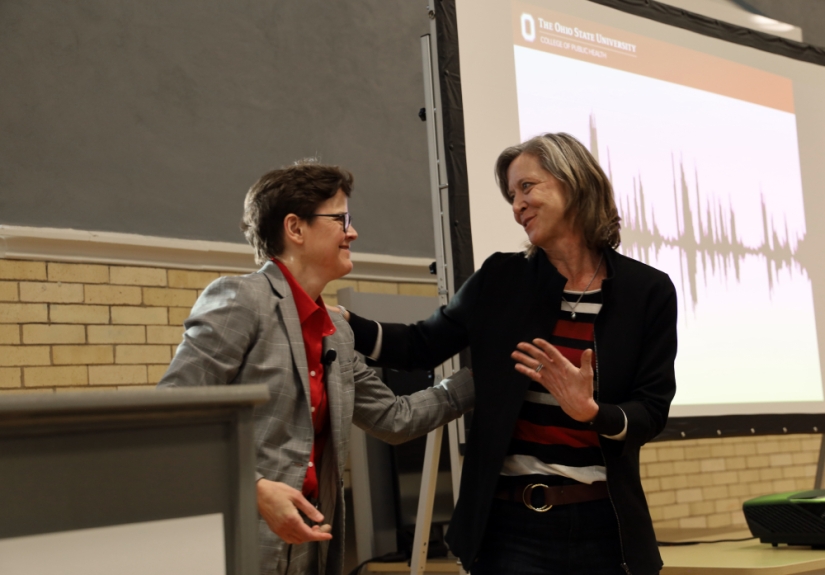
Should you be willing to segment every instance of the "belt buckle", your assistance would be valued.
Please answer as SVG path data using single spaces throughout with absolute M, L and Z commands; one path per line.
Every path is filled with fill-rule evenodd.
M 526 507 L 534 511 L 542 513 L 550 510 L 554 506 L 550 504 L 546 504 L 540 507 L 533 506 L 531 502 L 533 489 L 537 487 L 548 488 L 550 487 L 544 484 L 537 483 L 535 484 L 529 484 L 523 489 L 522 500 Z

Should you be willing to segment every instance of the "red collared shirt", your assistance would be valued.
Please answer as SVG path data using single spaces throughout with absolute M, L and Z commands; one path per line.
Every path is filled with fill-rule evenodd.
M 310 396 L 312 421 L 315 434 L 308 467 L 302 490 L 303 496 L 317 498 L 318 492 L 317 464 L 321 459 L 326 441 L 329 434 L 329 414 L 327 393 L 324 378 L 324 367 L 322 363 L 323 338 L 334 334 L 336 330 L 331 320 L 321 297 L 314 301 L 298 283 L 285 265 L 277 260 L 273 260 L 281 270 L 292 292 L 301 325 L 310 381 Z

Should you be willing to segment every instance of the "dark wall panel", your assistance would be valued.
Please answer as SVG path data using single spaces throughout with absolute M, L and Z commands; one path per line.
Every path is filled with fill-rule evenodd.
M 356 173 L 356 190 L 350 204 L 360 236 L 356 251 L 431 257 L 433 249 L 425 128 L 416 115 L 423 99 L 419 36 L 429 30 L 424 1 L 372 0 L 342 3 L 311 0 L 224 2 L 190 0 L 129 2 L 108 0 L 40 1 L 3 0 L 0 11 L 0 223 L 123 232 L 172 237 L 243 242 L 238 225 L 244 191 L 261 173 L 301 157 L 317 155 L 325 162 L 341 164 Z

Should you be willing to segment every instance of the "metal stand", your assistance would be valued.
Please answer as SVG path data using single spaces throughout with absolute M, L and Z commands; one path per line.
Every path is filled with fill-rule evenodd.
M 455 292 L 449 219 L 448 188 L 446 170 L 444 162 L 443 127 L 440 111 L 441 101 L 438 79 L 438 62 L 434 18 L 431 10 L 431 33 L 421 37 L 421 43 L 425 96 L 425 118 L 427 125 L 430 177 L 434 224 L 439 301 L 440 305 L 446 305 Z M 411 562 L 411 574 L 416 575 L 423 574 L 426 568 L 428 547 L 438 468 L 438 463 L 443 435 L 443 427 L 430 433 L 427 440 Z M 462 460 L 458 445 L 464 442 L 464 418 L 448 423 L 448 427 L 454 503 L 458 498 Z M 434 370 L 437 381 L 447 377 L 461 368 L 456 355 Z M 466 575 L 460 567 L 459 574 Z

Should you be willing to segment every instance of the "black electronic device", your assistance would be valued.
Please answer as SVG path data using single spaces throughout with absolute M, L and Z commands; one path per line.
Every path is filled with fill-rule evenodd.
M 764 543 L 770 543 L 774 546 L 781 544 L 811 546 L 818 549 L 825 549 L 825 490 L 812 490 L 781 493 L 759 497 L 744 502 L 743 509 L 748 526 L 752 534 Z

